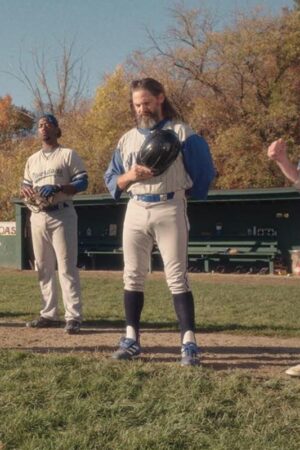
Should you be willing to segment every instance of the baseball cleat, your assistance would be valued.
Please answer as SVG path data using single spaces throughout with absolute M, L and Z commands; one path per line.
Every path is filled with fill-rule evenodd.
M 188 342 L 184 344 L 183 343 L 181 350 L 181 366 L 195 366 L 199 365 L 199 357 L 198 359 L 199 350 L 197 346 L 194 342 Z
M 299 363 L 298 365 L 291 367 L 285 371 L 286 374 L 292 376 L 296 377 L 300 377 L 300 364 Z
M 118 360 L 130 360 L 134 358 L 140 354 L 141 350 L 140 345 L 134 339 L 122 337 L 120 341 L 119 348 L 119 349 L 115 351 L 112 355 L 112 358 Z
M 79 321 L 73 320 L 69 320 L 68 322 L 67 320 L 64 330 L 67 334 L 78 334 L 80 331 L 80 327 L 81 325 Z
M 33 320 L 26 323 L 26 327 L 33 328 L 45 328 L 56 327 L 60 326 L 60 325 L 59 321 L 55 320 L 48 319 L 42 316 L 41 316 L 38 318 Z
M 41 316 L 37 319 L 31 320 L 30 322 L 26 322 L 26 327 L 31 328 L 45 328 L 58 327 L 60 326 L 60 322 L 57 320 L 48 319 L 45 317 Z

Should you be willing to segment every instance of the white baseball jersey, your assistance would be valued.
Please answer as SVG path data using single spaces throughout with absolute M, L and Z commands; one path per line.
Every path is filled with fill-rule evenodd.
M 57 319 L 58 313 L 58 294 L 55 270 L 57 264 L 65 309 L 65 319 L 82 321 L 82 307 L 79 275 L 77 265 L 77 254 L 78 250 L 77 239 L 77 215 L 72 202 L 72 196 L 60 192 L 54 195 L 53 205 L 59 203 L 63 207 L 57 209 L 32 213 L 31 220 L 32 240 L 36 266 L 39 273 L 39 281 L 42 297 L 42 308 L 39 314 L 45 318 L 53 320 Z M 27 161 L 25 168 L 23 184 L 33 188 L 45 185 L 68 184 L 87 175 L 83 162 L 77 153 L 73 150 L 59 146 L 55 150 L 47 152 L 43 149 L 31 155 Z
M 182 154 L 180 153 L 175 161 L 163 174 L 144 181 L 140 181 L 133 183 L 128 187 L 127 191 L 133 194 L 163 194 L 168 192 L 185 191 L 192 187 L 192 181 L 184 167 Z M 137 154 L 147 135 L 147 133 L 143 134 L 136 128 L 134 128 L 121 137 L 117 147 L 120 149 L 120 153 L 124 166 L 125 172 L 129 171 L 132 165 L 136 163 Z M 190 135 L 195 134 L 190 127 L 185 124 L 172 121 L 168 121 L 164 126 L 163 129 L 169 129 L 174 130 L 181 142 L 185 141 Z
M 86 174 L 86 170 L 83 162 L 79 155 L 74 150 L 60 146 L 55 150 L 50 152 L 46 152 L 42 149 L 30 156 L 26 163 L 23 183 L 28 186 L 35 188 L 48 184 L 59 184 L 64 185 L 76 180 Z M 72 200 L 72 196 L 71 196 L 61 192 L 55 194 L 53 203 L 59 203 L 57 202 Z

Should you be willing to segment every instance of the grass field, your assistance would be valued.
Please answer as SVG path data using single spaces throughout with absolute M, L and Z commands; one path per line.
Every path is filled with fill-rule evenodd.
M 249 282 L 236 282 L 239 276 L 230 282 L 226 281 L 226 276 L 217 282 L 212 278 L 199 279 L 196 274 L 191 280 L 195 301 L 197 330 L 202 331 L 225 331 L 263 335 L 300 336 L 300 279 L 298 284 L 291 284 L 287 278 L 286 284 L 274 283 L 274 278 L 270 278 L 268 282 L 261 283 L 259 275 L 253 280 L 250 275 Z M 81 276 L 82 292 L 84 304 L 84 316 L 86 321 L 119 325 L 123 324 L 122 277 L 121 273 L 95 273 L 83 272 Z M 0 271 L 0 317 L 1 321 L 22 320 L 27 320 L 37 315 L 40 308 L 40 296 L 35 272 L 20 272 Z M 162 276 L 153 276 L 147 281 L 145 296 L 146 300 L 142 318 L 142 326 L 166 329 L 173 329 L 177 328 L 171 297 Z M 63 317 L 63 307 L 60 313 Z
M 182 368 L 176 363 L 144 362 L 117 363 L 93 353 L 49 353 L 41 354 L 3 349 L 0 353 L 0 450 L 120 450 L 140 450 L 197 449 L 220 450 L 298 450 L 300 446 L 300 379 L 276 377 L 258 377 L 244 371 L 216 371 L 209 368 Z M 300 337 L 300 323 L 299 284 L 286 282 L 279 284 L 265 277 L 259 282 L 252 278 L 242 283 L 206 277 L 200 280 L 196 275 L 191 277 L 196 306 L 197 329 L 201 331 L 236 333 L 246 335 L 291 336 Z M 111 327 L 123 325 L 122 285 L 121 274 L 87 273 L 81 274 L 85 321 L 101 326 L 108 323 Z M 39 310 L 39 293 L 35 274 L 31 272 L 0 271 L 0 325 L 15 324 L 35 316 Z M 147 281 L 145 309 L 143 313 L 143 328 L 177 329 L 170 297 L 163 278 L 154 276 Z

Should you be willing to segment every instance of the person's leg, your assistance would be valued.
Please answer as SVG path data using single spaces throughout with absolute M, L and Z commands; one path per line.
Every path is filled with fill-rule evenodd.
M 51 321 L 56 321 L 58 317 L 58 301 L 56 277 L 55 270 L 56 262 L 55 253 L 52 244 L 50 235 L 48 230 L 47 215 L 42 213 L 32 213 L 31 220 L 32 240 L 35 262 L 38 273 L 39 284 L 42 296 L 42 308 L 40 312 L 40 316 Z
M 82 306 L 79 273 L 77 266 L 78 247 L 77 240 L 77 216 L 75 210 L 71 207 L 54 213 L 51 221 L 52 229 L 52 238 L 57 260 L 59 278 L 62 291 L 62 295 L 65 311 L 65 321 L 71 326 L 65 330 L 70 333 L 79 331 L 81 320 L 82 322 Z
M 181 332 L 182 352 L 182 364 L 192 365 L 197 363 L 197 350 L 195 334 L 195 322 L 194 299 L 189 284 L 187 270 L 187 254 L 189 223 L 186 213 L 186 199 L 179 198 L 165 204 L 163 207 L 159 207 L 153 211 L 153 216 L 151 220 L 155 228 L 155 237 L 163 260 L 166 277 L 168 285 L 173 297 L 174 306 L 179 323 Z M 185 354 L 188 349 L 188 359 Z
M 140 319 L 144 303 L 144 286 L 145 280 L 149 267 L 149 260 L 153 244 L 153 239 L 147 230 L 148 216 L 147 209 L 130 200 L 127 209 L 123 229 L 124 278 L 124 303 L 126 326 L 126 334 L 121 340 L 119 349 L 111 355 L 115 359 L 130 359 L 140 353 L 139 335 Z
M 146 277 L 149 270 L 149 264 L 151 253 L 153 246 L 153 237 L 148 227 L 149 213 L 147 208 L 138 204 L 137 202 L 130 200 L 128 204 L 123 227 L 123 246 L 124 268 L 124 273 L 123 277 L 124 283 L 124 290 L 131 291 L 143 292 Z
M 188 342 L 192 342 L 196 343 L 195 336 L 195 316 L 194 301 L 193 296 L 191 291 L 178 294 L 173 294 L 173 301 L 176 314 L 178 319 L 181 332 L 181 340 L 183 344 Z
M 133 339 L 139 343 L 139 338 L 140 318 L 144 303 L 144 293 L 137 291 L 130 291 L 124 290 L 124 303 L 126 326 L 126 337 Z
M 182 344 L 181 353 L 182 351 L 181 365 L 186 366 L 192 365 L 196 365 L 199 363 L 198 356 L 199 350 L 196 343 L 195 332 L 195 314 L 194 301 L 193 296 L 191 291 L 190 291 L 179 294 L 173 294 L 173 298 L 174 306 L 178 320 L 181 332 L 181 340 Z

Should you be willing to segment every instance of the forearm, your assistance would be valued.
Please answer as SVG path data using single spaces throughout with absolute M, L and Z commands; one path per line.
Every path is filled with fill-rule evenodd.
M 117 187 L 123 192 L 132 181 L 129 172 L 128 172 L 121 175 L 117 178 Z
M 70 183 L 71 184 L 62 185 L 61 187 L 61 191 L 66 194 L 69 195 L 74 195 L 77 193 L 82 192 L 86 190 L 88 186 L 88 177 L 86 176 Z
M 285 159 L 281 161 L 276 161 L 277 164 L 280 169 L 286 178 L 288 178 L 292 183 L 296 183 L 298 181 L 299 177 L 299 172 L 297 169 L 296 165 L 287 159 Z
M 71 184 L 67 184 L 69 185 L 62 185 L 61 188 L 61 192 L 63 192 L 65 194 L 73 196 L 74 195 L 78 192 L 76 188 L 76 187 Z

